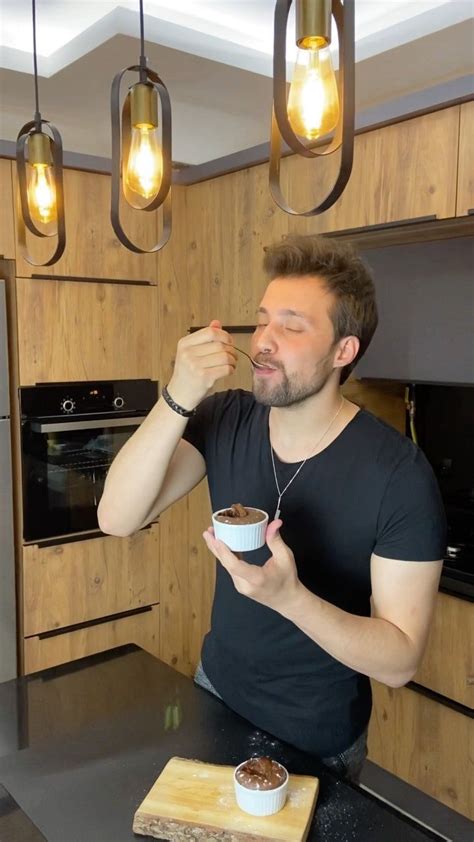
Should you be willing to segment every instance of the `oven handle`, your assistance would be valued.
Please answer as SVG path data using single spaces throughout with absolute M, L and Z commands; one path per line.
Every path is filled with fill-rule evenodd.
M 88 421 L 73 421 L 56 423 L 54 422 L 47 423 L 37 422 L 31 422 L 30 426 L 33 431 L 42 433 L 55 432 L 66 432 L 72 430 L 84 430 L 114 427 L 133 426 L 139 426 L 147 415 L 130 417 L 106 419 L 96 419 Z

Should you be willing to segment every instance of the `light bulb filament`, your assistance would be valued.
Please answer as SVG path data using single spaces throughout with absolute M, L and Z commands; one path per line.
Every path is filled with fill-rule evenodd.
M 127 183 L 131 190 L 146 198 L 155 195 L 158 191 L 162 176 L 162 157 L 157 138 L 157 129 L 153 126 L 141 124 L 132 127 L 132 137 L 128 162 L 126 178 Z
M 56 201 L 54 181 L 50 166 L 43 163 L 33 163 L 28 192 L 28 200 L 30 215 L 39 222 L 46 224 L 52 221 L 56 215 Z
M 339 101 L 336 81 L 328 47 L 320 49 L 299 49 L 293 79 L 290 89 L 288 100 L 288 112 L 289 120 L 294 132 L 310 140 L 314 140 L 333 131 L 339 121 Z

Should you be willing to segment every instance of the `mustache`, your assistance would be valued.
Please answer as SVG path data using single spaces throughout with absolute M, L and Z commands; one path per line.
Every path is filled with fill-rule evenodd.
M 269 368 L 283 370 L 283 366 L 279 362 L 271 360 L 271 362 L 268 358 L 259 356 L 254 356 L 254 361 Z

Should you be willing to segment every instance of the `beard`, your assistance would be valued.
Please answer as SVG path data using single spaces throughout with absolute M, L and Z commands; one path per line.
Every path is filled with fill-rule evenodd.
M 283 369 L 278 369 L 280 373 L 278 383 L 274 384 L 269 383 L 265 378 L 260 378 L 254 374 L 253 379 L 253 394 L 257 402 L 263 405 L 274 407 L 287 407 L 301 403 L 321 391 L 329 380 L 334 370 L 331 364 L 332 352 L 331 352 L 318 362 L 312 375 L 306 379 L 296 376 L 288 377 Z

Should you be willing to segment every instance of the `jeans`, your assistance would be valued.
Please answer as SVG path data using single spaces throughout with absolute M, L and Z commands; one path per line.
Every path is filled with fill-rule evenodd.
M 355 784 L 359 783 L 361 773 L 367 754 L 367 735 L 368 727 L 353 744 L 343 751 L 332 757 L 322 758 L 322 762 L 340 777 L 345 780 Z M 222 698 L 215 689 L 204 671 L 201 661 L 199 663 L 194 678 L 196 684 L 214 695 L 220 699 Z

